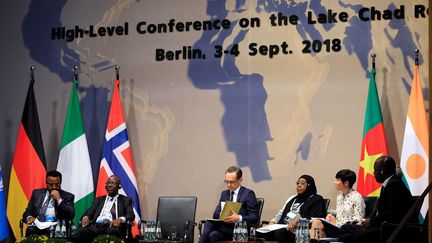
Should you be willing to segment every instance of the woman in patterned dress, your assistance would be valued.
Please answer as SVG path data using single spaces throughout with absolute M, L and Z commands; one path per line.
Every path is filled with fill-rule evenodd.
M 356 175 L 352 170 L 344 169 L 336 173 L 335 180 L 335 188 L 342 193 L 337 196 L 336 205 L 336 215 L 328 214 L 325 220 L 313 220 L 311 228 L 311 239 L 317 238 L 314 229 L 319 227 L 319 237 L 338 237 L 341 232 L 340 227 L 345 224 L 359 221 L 364 218 L 365 212 L 365 203 L 363 198 L 360 193 L 354 190 L 353 186 L 356 181 Z

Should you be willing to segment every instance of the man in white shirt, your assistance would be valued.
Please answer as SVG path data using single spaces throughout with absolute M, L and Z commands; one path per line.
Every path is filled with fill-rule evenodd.
M 114 235 L 121 238 L 125 238 L 127 232 L 128 224 L 134 220 L 135 216 L 133 210 L 133 202 L 131 198 L 118 194 L 118 192 L 121 187 L 120 177 L 113 175 L 108 178 L 108 179 L 105 185 L 108 195 L 102 196 L 95 199 L 89 209 L 84 214 L 81 219 L 81 225 L 83 227 L 79 229 L 73 237 L 76 242 L 91 242 L 93 238 L 101 234 L 107 234 Z

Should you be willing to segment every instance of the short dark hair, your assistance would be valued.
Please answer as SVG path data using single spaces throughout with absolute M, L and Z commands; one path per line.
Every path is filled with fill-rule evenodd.
M 235 172 L 236 173 L 236 177 L 238 177 L 235 179 L 239 179 L 242 178 L 242 171 L 239 167 L 235 166 L 231 166 L 224 172 L 227 173 L 231 173 Z
M 396 172 L 396 163 L 394 159 L 392 157 L 388 156 L 381 156 L 374 162 L 376 163 L 380 163 L 382 169 L 384 173 L 384 174 L 389 175 L 395 174 Z
M 46 180 L 48 177 L 58 177 L 60 178 L 60 182 L 62 182 L 62 175 L 59 171 L 53 170 L 48 172 L 47 172 L 46 176 Z
M 119 176 L 115 175 L 112 175 L 107 179 L 110 180 L 108 179 L 112 177 L 117 179 L 118 180 L 118 184 L 121 185 L 121 178 Z
M 347 169 L 343 169 L 337 172 L 335 177 L 336 179 L 340 179 L 344 184 L 346 180 L 347 181 L 348 181 L 349 188 L 352 188 L 356 181 L 356 175 L 354 171 Z

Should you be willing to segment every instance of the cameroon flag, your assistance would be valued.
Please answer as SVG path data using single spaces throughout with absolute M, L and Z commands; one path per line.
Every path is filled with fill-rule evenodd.
M 380 184 L 376 182 L 373 174 L 374 170 L 374 163 L 377 158 L 384 155 L 388 155 L 387 145 L 380 104 L 375 79 L 375 69 L 372 69 L 370 73 L 370 79 L 367 103 L 366 108 L 363 134 L 361 148 L 360 165 L 359 167 L 357 191 L 363 196 L 379 196 L 380 190 Z

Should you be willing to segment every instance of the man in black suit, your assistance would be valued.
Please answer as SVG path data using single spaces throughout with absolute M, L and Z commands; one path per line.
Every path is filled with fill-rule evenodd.
M 135 217 L 133 209 L 133 202 L 131 198 L 118 194 L 118 191 L 121 187 L 121 182 L 119 176 L 111 175 L 108 179 L 105 185 L 105 188 L 108 194 L 104 196 L 99 197 L 94 200 L 91 206 L 84 214 L 81 219 L 81 224 L 82 228 L 79 229 L 73 237 L 76 242 L 91 242 L 93 238 L 101 234 L 107 234 L 114 235 L 121 238 L 126 238 L 128 223 L 133 221 Z
M 213 219 L 219 219 L 221 211 L 221 202 L 232 201 L 243 203 L 238 214 L 233 213 L 222 222 L 208 221 L 205 223 L 203 232 L 200 237 L 199 241 L 200 243 L 209 242 L 215 242 L 223 240 L 232 240 L 234 224 L 238 222 L 244 221 L 248 223 L 255 223 L 259 220 L 258 215 L 258 209 L 257 200 L 254 191 L 240 185 L 243 181 L 242 174 L 242 170 L 235 166 L 231 166 L 226 170 L 224 183 L 228 189 L 222 192 L 219 202 L 213 215 Z
M 346 239 L 342 238 L 343 242 L 381 242 L 386 240 L 381 238 L 380 231 L 380 227 L 383 222 L 394 223 L 399 223 L 413 204 L 414 200 L 410 192 L 402 180 L 400 176 L 396 175 L 396 164 L 393 158 L 389 156 L 382 156 L 375 161 L 374 168 L 374 175 L 377 182 L 382 184 L 380 195 L 376 203 L 375 208 L 370 218 L 364 220 L 360 224 L 363 229 L 355 233 Z M 412 222 L 415 220 L 415 216 L 410 221 Z
M 27 207 L 23 215 L 23 221 L 27 223 L 28 226 L 26 232 L 26 236 L 29 236 L 33 234 L 49 234 L 49 229 L 45 229 L 41 230 L 34 225 L 35 220 L 37 219 L 42 222 L 48 221 L 63 220 L 69 221 L 73 219 L 75 214 L 74 203 L 74 195 L 61 189 L 62 175 L 59 171 L 49 171 L 46 175 L 46 182 L 47 188 L 33 190 L 31 198 Z M 55 218 L 47 208 L 52 208 L 53 205 Z

